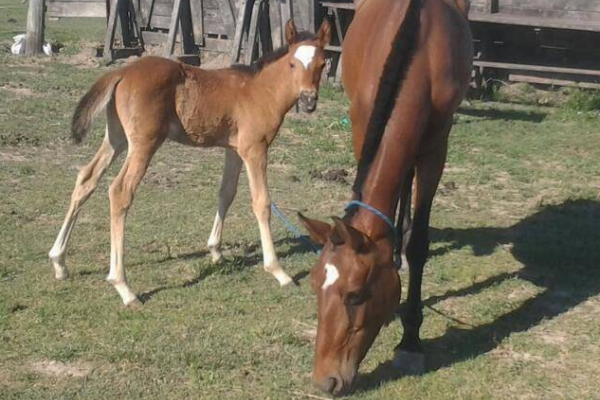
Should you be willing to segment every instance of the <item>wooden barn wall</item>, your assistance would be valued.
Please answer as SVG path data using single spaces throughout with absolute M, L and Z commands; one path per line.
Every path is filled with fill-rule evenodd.
M 535 17 L 565 19 L 584 21 L 600 21 L 600 0 L 497 0 L 498 8 L 499 13 L 523 16 L 524 17 Z M 485 5 L 489 0 L 471 0 L 471 7 L 472 11 L 481 13 L 485 12 Z

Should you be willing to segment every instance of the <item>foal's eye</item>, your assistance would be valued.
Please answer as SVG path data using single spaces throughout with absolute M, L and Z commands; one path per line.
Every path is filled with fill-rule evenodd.
M 289 67 L 293 69 L 294 67 L 295 69 L 295 64 L 293 63 L 288 64 L 291 66 Z
M 362 304 L 366 299 L 365 291 L 359 291 L 355 292 L 351 292 L 346 295 L 346 299 L 345 301 L 347 305 L 356 306 Z

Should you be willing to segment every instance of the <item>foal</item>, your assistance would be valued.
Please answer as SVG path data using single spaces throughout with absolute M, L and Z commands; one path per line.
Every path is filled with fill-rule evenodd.
M 79 143 L 88 131 L 94 117 L 103 109 L 107 110 L 106 136 L 94 159 L 79 173 L 68 212 L 59 234 L 49 254 L 58 280 L 69 276 L 65 264 L 66 247 L 77 217 L 84 203 L 94 191 L 100 178 L 114 159 L 127 147 L 128 151 L 124 165 L 109 188 L 111 227 L 111 253 L 110 270 L 107 279 L 119 293 L 126 307 L 142 305 L 127 283 L 123 260 L 124 229 L 127 212 L 132 203 L 134 193 L 145 173 L 152 156 L 167 138 L 186 145 L 201 147 L 225 147 L 225 162 L 219 197 L 218 209 L 208 244 L 214 262 L 223 258 L 220 249 L 223 225 L 226 213 L 234 198 L 242 165 L 246 167 L 252 198 L 252 206 L 259 225 L 265 270 L 273 275 L 282 286 L 292 281 L 281 267 L 275 253 L 270 228 L 270 204 L 266 175 L 268 147 L 274 139 L 287 111 L 298 101 L 304 112 L 313 112 L 316 108 L 320 79 L 325 60 L 324 46 L 330 41 L 330 25 L 325 21 L 316 34 L 298 33 L 291 19 L 286 25 L 285 34 L 288 45 L 260 59 L 250 67 L 239 66 L 213 71 L 203 70 L 163 58 L 147 57 L 101 77 L 81 100 L 75 111 L 72 124 L 73 141 Z

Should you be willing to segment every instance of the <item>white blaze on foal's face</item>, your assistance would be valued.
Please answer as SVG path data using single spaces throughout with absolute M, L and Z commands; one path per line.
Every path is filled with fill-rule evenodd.
M 326 276 L 321 289 L 325 290 L 336 282 L 339 277 L 339 273 L 337 267 L 334 265 L 326 262 L 325 267 Z
M 302 45 L 299 46 L 293 56 L 300 61 L 303 65 L 306 70 L 314 58 L 316 50 L 316 46 Z

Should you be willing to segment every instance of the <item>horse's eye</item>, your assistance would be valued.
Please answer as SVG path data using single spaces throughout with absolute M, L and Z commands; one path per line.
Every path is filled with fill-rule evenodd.
M 295 68 L 295 64 L 294 63 L 290 63 L 290 68 L 293 68 L 291 69 Z
M 359 305 L 365 301 L 366 300 L 365 291 L 358 291 L 356 292 L 351 292 L 346 295 L 346 299 L 345 301 L 347 305 L 355 306 Z

